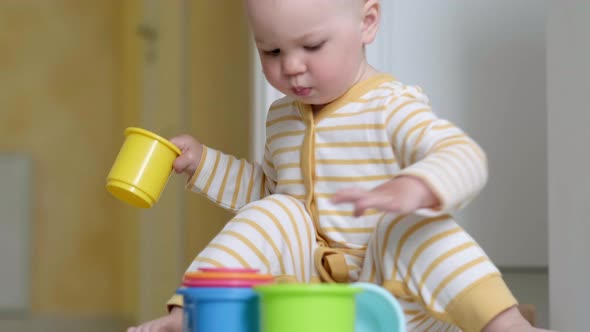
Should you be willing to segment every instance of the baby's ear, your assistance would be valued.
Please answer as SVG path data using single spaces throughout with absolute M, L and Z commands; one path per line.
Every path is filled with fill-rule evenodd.
M 366 0 L 363 9 L 362 34 L 362 41 L 365 45 L 369 44 L 373 42 L 375 38 L 377 33 L 380 20 L 380 5 L 378 0 Z

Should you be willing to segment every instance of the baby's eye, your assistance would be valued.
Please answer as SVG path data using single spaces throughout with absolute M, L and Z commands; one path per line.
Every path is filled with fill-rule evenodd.
M 274 56 L 278 56 L 280 53 L 280 49 L 272 49 L 274 50 L 267 51 L 263 51 L 263 52 L 265 55 Z
M 304 46 L 304 49 L 308 51 L 316 51 L 320 49 L 325 43 L 326 42 L 322 42 L 320 43 L 308 46 Z

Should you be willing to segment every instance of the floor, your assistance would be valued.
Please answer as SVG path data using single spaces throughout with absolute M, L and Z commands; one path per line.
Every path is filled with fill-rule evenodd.
M 36 332 L 76 332 L 80 331 L 89 332 L 95 332 L 126 331 L 128 325 L 118 319 L 104 318 L 74 318 L 48 318 L 20 319 L 16 318 L 6 319 L 0 318 L 0 331 Z
M 0 331 L 43 332 L 66 332 L 83 331 L 88 332 L 125 331 L 128 324 L 116 319 L 106 317 L 102 318 L 79 318 L 73 319 L 49 317 L 47 318 L 39 317 L 32 319 L 20 319 L 16 317 L 10 318 L 0 316 Z M 546 269 L 507 268 L 502 270 L 504 278 L 518 300 L 523 304 L 534 304 L 536 308 L 537 326 L 548 328 L 548 275 Z

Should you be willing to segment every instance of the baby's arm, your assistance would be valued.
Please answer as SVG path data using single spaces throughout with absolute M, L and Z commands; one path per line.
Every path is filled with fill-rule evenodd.
M 430 215 L 446 213 L 464 206 L 480 192 L 487 179 L 487 161 L 484 153 L 478 145 L 460 129 L 447 121 L 437 118 L 431 110 L 426 97 L 414 87 L 405 88 L 393 101 L 384 115 L 388 134 L 396 159 L 402 169 L 393 179 L 372 190 L 349 189 L 340 191 L 331 200 L 336 203 L 349 202 L 355 204 L 355 215 L 361 215 L 368 207 L 405 214 L 416 211 Z
M 354 214 L 357 217 L 362 215 L 366 209 L 372 208 L 402 214 L 410 213 L 422 208 L 433 208 L 439 205 L 438 199 L 428 187 L 421 179 L 410 176 L 398 176 L 371 190 L 365 190 L 357 188 L 344 189 L 339 191 L 332 197 L 331 201 L 336 204 L 341 203 L 353 203 L 355 207 Z
M 446 213 L 463 207 L 479 193 L 486 183 L 488 173 L 486 156 L 478 144 L 459 128 L 447 121 L 439 118 L 431 111 L 427 97 L 414 87 L 408 87 L 401 96 L 393 103 L 386 123 L 395 155 L 402 169 L 397 176 L 412 176 L 421 180 L 437 198 L 439 204 L 435 207 L 438 213 Z M 422 211 L 433 213 L 434 211 Z
M 268 163 L 261 165 L 231 156 L 203 145 L 189 135 L 183 135 L 172 138 L 171 142 L 178 146 L 182 152 L 175 162 L 174 167 L 177 173 L 185 173 L 190 177 L 186 187 L 196 192 L 202 193 L 222 207 L 231 210 L 236 211 L 245 205 L 273 193 L 276 184 L 274 170 Z M 265 151 L 265 158 L 268 158 L 267 151 Z

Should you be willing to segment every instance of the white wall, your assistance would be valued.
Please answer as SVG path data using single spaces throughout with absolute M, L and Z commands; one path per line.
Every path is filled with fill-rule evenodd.
M 31 193 L 33 169 L 31 157 L 23 154 L 3 153 L 0 156 L 0 214 L 0 267 L 0 315 L 5 314 L 25 313 L 29 311 L 30 268 L 30 259 L 32 197 Z
M 547 266 L 547 217 L 545 59 L 545 20 L 548 0 L 470 0 L 381 1 L 384 15 L 382 29 L 375 45 L 368 50 L 369 59 L 381 69 L 391 72 L 403 82 L 422 86 L 430 97 L 435 112 L 462 127 L 483 146 L 489 158 L 490 180 L 482 194 L 458 217 L 461 223 L 480 243 L 499 266 Z
M 549 221 L 550 306 L 551 312 L 550 320 L 552 328 L 561 331 L 587 331 L 589 325 L 587 316 L 590 291 L 588 280 L 590 273 L 590 242 L 588 238 L 590 231 L 590 220 L 588 213 L 590 190 L 590 178 L 588 174 L 590 159 L 588 152 L 590 113 L 587 97 L 589 93 L 590 61 L 590 0 L 562 0 L 551 2 L 548 26 L 548 87 L 547 91 L 548 99 Z

